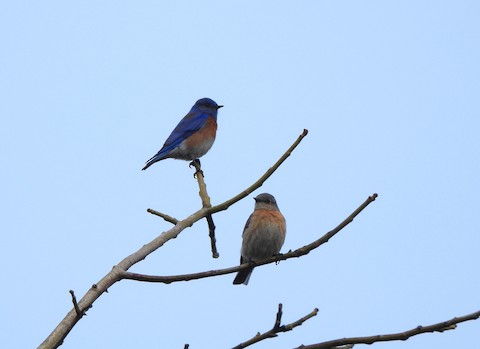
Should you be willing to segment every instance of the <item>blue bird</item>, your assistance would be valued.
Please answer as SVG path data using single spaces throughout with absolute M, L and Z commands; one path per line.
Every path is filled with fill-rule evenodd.
M 148 160 L 142 170 L 146 169 L 156 162 L 169 158 L 184 160 L 195 160 L 206 154 L 213 144 L 216 136 L 217 124 L 217 110 L 223 106 L 208 98 L 202 98 L 195 103 L 189 112 L 179 123 L 172 132 L 162 147 L 155 156 Z

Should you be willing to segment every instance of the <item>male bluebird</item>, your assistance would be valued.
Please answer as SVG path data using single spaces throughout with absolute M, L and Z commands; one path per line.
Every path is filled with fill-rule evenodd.
M 271 194 L 263 193 L 254 198 L 256 200 L 254 211 L 247 220 L 243 233 L 243 240 L 241 252 L 240 264 L 261 260 L 272 256 L 278 254 L 284 242 L 286 233 L 286 222 L 284 217 L 280 212 L 275 199 Z M 254 267 L 252 267 L 239 271 L 234 279 L 233 284 L 248 284 L 249 279 Z
M 154 163 L 169 158 L 185 160 L 195 160 L 206 154 L 213 144 L 215 139 L 217 127 L 217 110 L 223 106 L 208 98 L 202 98 L 197 101 L 186 116 L 179 122 L 157 154 L 147 161 L 142 170 L 146 169 Z

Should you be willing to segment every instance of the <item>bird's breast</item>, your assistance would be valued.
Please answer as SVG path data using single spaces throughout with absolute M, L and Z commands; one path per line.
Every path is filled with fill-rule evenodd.
M 217 127 L 216 121 L 211 116 L 206 121 L 204 126 L 194 133 L 184 141 L 182 143 L 180 147 L 182 151 L 191 155 L 192 159 L 200 158 L 201 156 L 205 155 L 212 146 L 215 140 Z
M 242 255 L 246 260 L 250 259 L 257 260 L 269 257 L 273 255 L 278 254 L 284 242 L 286 233 L 286 223 L 282 214 L 278 211 L 260 209 L 256 209 L 251 218 L 249 226 L 245 230 L 243 234 Z

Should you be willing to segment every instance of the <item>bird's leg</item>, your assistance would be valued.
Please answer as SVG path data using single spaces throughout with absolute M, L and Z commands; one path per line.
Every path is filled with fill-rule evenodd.
M 199 159 L 194 159 L 189 165 L 189 167 L 194 166 L 196 170 L 196 172 L 194 174 L 194 178 L 197 178 L 197 175 L 200 174 L 204 177 L 204 174 L 202 170 L 201 169 L 201 164 Z
M 280 259 L 281 256 L 283 256 L 283 254 L 279 253 L 272 255 L 277 258 L 276 259 L 275 264 L 277 265 L 279 264 L 281 260 Z

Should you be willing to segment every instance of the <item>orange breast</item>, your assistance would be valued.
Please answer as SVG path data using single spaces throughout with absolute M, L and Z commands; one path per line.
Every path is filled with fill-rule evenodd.
M 264 209 L 257 209 L 255 213 L 260 217 L 262 218 L 258 220 L 260 223 L 267 224 L 274 222 L 279 225 L 279 228 L 283 231 L 287 230 L 286 229 L 286 224 L 284 216 L 282 215 L 280 211 L 276 211 Z
M 187 146 L 191 146 L 196 147 L 200 146 L 204 143 L 212 143 L 216 135 L 217 125 L 215 121 L 212 117 L 209 117 L 203 127 L 192 135 L 186 141 Z

